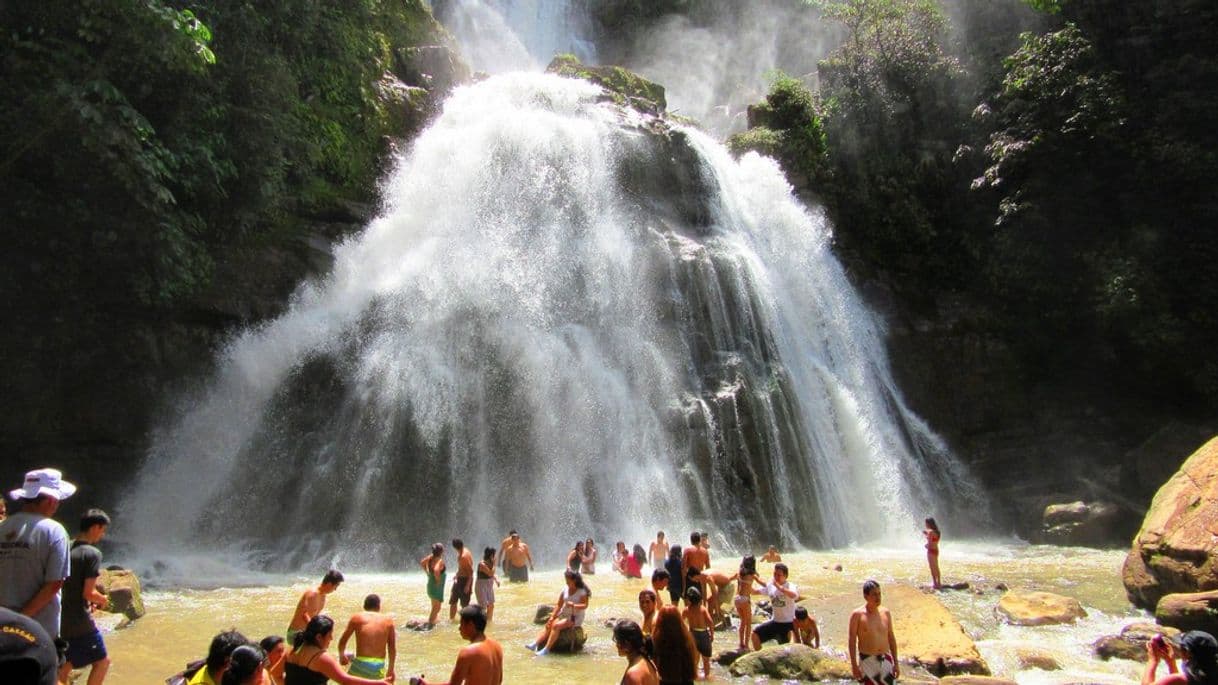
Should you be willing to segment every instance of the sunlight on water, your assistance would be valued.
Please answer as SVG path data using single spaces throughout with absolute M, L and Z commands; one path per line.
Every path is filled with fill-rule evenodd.
M 945 582 L 967 581 L 982 595 L 967 591 L 942 592 L 938 595 L 974 639 L 995 675 L 1012 677 L 1022 683 L 1127 682 L 1137 679 L 1140 665 L 1122 661 L 1102 662 L 1091 656 L 1091 643 L 1135 620 L 1145 620 L 1145 614 L 1128 606 L 1118 577 L 1123 552 L 1028 546 L 1010 542 L 948 543 L 942 549 Z M 114 660 L 109 683 L 156 683 L 191 659 L 201 658 L 213 633 L 234 626 L 253 639 L 284 631 L 300 592 L 320 579 L 278 575 L 269 585 L 231 589 L 166 589 L 147 592 L 148 615 L 129 628 L 105 636 Z M 495 619 L 487 633 L 505 645 L 506 682 L 527 684 L 616 683 L 625 662 L 615 652 L 605 622 L 618 617 L 638 618 L 636 596 L 644 581 L 622 579 L 601 563 L 601 573 L 587 578 L 594 595 L 585 624 L 589 639 L 583 655 L 537 658 L 521 646 L 536 635 L 531 621 L 536 604 L 553 602 L 561 588 L 561 573 L 553 570 L 537 573 L 529 584 L 504 584 L 499 591 Z M 863 548 L 783 555 L 808 609 L 820 620 L 825 649 L 843 655 L 848 610 L 860 604 L 859 588 L 863 580 L 874 577 L 883 584 L 926 584 L 925 559 L 918 551 Z M 341 628 L 369 592 L 381 594 L 386 612 L 394 614 L 400 627 L 408 620 L 425 618 L 429 608 L 421 571 L 367 575 L 349 569 L 347 582 L 329 599 L 327 610 Z M 993 613 L 1000 593 L 993 588 L 999 582 L 1016 589 L 1045 590 L 1073 596 L 1081 601 L 1090 615 L 1075 626 L 1018 627 L 1000 624 Z M 455 627 L 443 620 L 433 633 L 398 632 L 398 682 L 414 673 L 446 678 L 461 642 Z M 1060 671 L 1017 670 L 1016 651 L 1031 647 L 1054 657 L 1065 667 Z M 717 634 L 716 652 L 735 643 L 731 633 Z M 713 560 L 712 566 L 729 571 L 739 560 Z M 896 631 L 901 631 L 901 606 L 894 605 Z M 731 679 L 726 670 L 715 665 L 716 679 Z M 770 566 L 762 563 L 762 573 L 768 575 Z

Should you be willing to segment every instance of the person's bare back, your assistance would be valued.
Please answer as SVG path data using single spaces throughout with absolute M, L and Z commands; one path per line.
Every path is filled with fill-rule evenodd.
M 365 611 L 356 614 L 350 619 L 349 628 L 354 633 L 356 644 L 355 655 L 360 656 L 378 658 L 384 658 L 390 643 L 395 636 L 395 627 L 392 617 L 376 612 Z
M 317 589 L 308 589 L 301 596 L 289 625 L 289 630 L 304 630 L 311 618 L 321 613 L 325 606 L 326 596 Z
M 503 678 L 503 653 L 501 645 L 493 639 L 486 638 L 461 649 L 449 685 L 501 685 Z

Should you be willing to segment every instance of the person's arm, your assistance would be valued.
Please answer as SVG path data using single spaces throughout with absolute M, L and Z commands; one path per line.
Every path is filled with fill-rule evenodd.
M 798 593 L 797 588 L 792 585 L 789 582 L 786 587 L 775 585 L 776 589 L 781 593 L 791 598 L 798 599 Z
M 348 623 L 340 638 L 338 646 L 339 660 L 342 665 L 347 665 L 350 661 L 346 649 L 347 644 L 350 637 L 356 628 L 354 619 L 348 621 Z
M 101 607 L 108 605 L 108 599 L 106 595 L 97 590 L 97 586 L 98 576 L 84 579 L 82 595 L 86 605 L 95 605 Z
M 527 559 L 529 564 L 530 570 L 534 570 L 534 562 L 528 545 L 523 543 L 523 550 Z
M 848 630 L 848 653 L 854 679 L 857 680 L 861 679 L 862 674 L 858 664 L 857 644 L 859 616 L 857 612 L 851 614 Z
M 897 646 L 893 625 L 893 620 L 890 612 L 886 612 L 888 620 L 888 639 L 889 647 L 893 660 L 893 674 L 895 678 L 900 678 L 900 670 Z
M 1156 681 L 1155 675 L 1160 661 L 1162 660 L 1167 662 L 1169 674 L 1173 674 L 1177 673 L 1177 666 L 1176 661 L 1169 646 L 1167 655 L 1161 654 L 1159 650 L 1155 647 L 1153 640 L 1147 642 L 1147 650 L 1148 654 L 1147 663 L 1147 667 L 1144 673 L 1141 681 L 1142 685 L 1153 685 Z
M 391 678 L 395 672 L 396 654 L 396 629 L 392 627 L 388 634 L 387 649 L 388 654 L 387 673 Z
M 810 636 L 813 642 L 812 646 L 819 649 L 820 645 L 820 638 L 818 626 L 814 620 L 812 620 L 810 630 L 811 634 Z
M 21 609 L 21 613 L 29 617 L 33 617 L 41 611 L 56 595 L 60 590 L 64 584 L 64 580 L 50 581 L 43 584 L 38 591 Z

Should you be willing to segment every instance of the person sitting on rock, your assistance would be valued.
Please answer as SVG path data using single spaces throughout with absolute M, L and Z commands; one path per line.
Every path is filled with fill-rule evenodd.
M 1203 631 L 1191 631 L 1180 637 L 1178 652 L 1184 659 L 1183 673 L 1178 670 L 1176 659 L 1177 650 L 1159 635 L 1147 642 L 1148 657 L 1146 670 L 1141 681 L 1142 685 L 1218 685 L 1218 643 L 1212 635 Z M 1167 663 L 1168 673 L 1161 678 L 1155 679 L 1155 674 L 1161 660 Z
M 535 641 L 525 645 L 529 650 L 536 650 L 537 656 L 543 656 L 549 653 L 562 632 L 569 628 L 577 628 L 581 626 L 590 600 L 590 590 L 585 584 L 580 573 L 568 569 L 564 574 L 566 586 L 560 594 L 553 613 Z

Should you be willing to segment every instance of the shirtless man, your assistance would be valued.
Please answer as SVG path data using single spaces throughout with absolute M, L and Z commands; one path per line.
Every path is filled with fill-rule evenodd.
M 717 621 L 723 617 L 723 603 L 730 599 L 734 596 L 724 590 L 738 578 L 738 574 L 729 575 L 720 571 L 709 570 L 701 574 L 708 592 L 706 607 Z
M 528 545 L 521 541 L 518 531 L 512 530 L 502 546 L 499 553 L 502 564 L 510 582 L 527 582 L 529 571 L 535 567 Z
M 473 605 L 462 609 L 459 629 L 461 637 L 469 641 L 469 645 L 461 649 L 449 681 L 441 684 L 428 683 L 422 676 L 410 678 L 410 685 L 500 685 L 503 681 L 503 650 L 498 642 L 485 636 L 486 616 L 481 607 Z
M 648 562 L 654 568 L 658 568 L 662 567 L 667 557 L 669 546 L 666 540 L 665 533 L 658 530 L 656 540 L 650 544 L 648 555 Z
M 900 675 L 899 665 L 897 659 L 897 648 L 890 611 L 881 606 L 881 592 L 879 584 L 873 580 L 867 580 L 863 586 L 865 604 L 852 612 L 849 623 L 848 648 L 854 678 L 867 685 L 892 685 Z
M 348 665 L 348 673 L 354 676 L 371 680 L 379 680 L 394 672 L 396 653 L 395 627 L 392 617 L 380 613 L 380 597 L 375 594 L 370 594 L 364 599 L 363 611 L 352 616 L 339 641 L 339 657 L 341 665 Z M 346 651 L 347 643 L 352 634 L 355 634 L 356 650 L 354 658 Z
M 697 586 L 701 587 L 705 581 L 701 573 L 709 567 L 709 553 L 701 546 L 702 538 L 701 533 L 694 531 L 690 536 L 691 545 L 683 551 L 681 570 L 684 581 L 684 587 Z
M 474 577 L 474 563 L 472 554 L 464 545 L 462 540 L 454 538 L 451 542 L 454 549 L 458 554 L 458 569 L 454 578 L 449 599 L 450 621 L 455 620 L 459 603 L 462 609 L 470 604 Z
M 761 557 L 760 561 L 770 563 L 775 563 L 783 561 L 775 546 L 769 546 L 767 552 Z
M 306 590 L 300 598 L 288 627 L 286 635 L 288 644 L 294 644 L 295 635 L 304 630 L 310 620 L 324 609 L 327 595 L 335 591 L 344 580 L 343 573 L 332 569 L 325 574 L 318 588 Z

